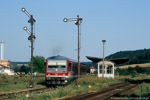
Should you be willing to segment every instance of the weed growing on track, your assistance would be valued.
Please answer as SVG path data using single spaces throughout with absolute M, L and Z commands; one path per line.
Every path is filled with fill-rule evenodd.
M 148 94 L 150 94 L 150 84 L 148 83 L 143 83 L 139 85 L 135 88 L 135 90 L 134 94 L 140 96 Z
M 121 97 L 125 99 L 123 100 L 150 100 L 150 84 L 148 83 L 142 83 L 140 84 L 136 87 L 128 91 L 127 91 L 124 93 L 119 94 L 115 95 L 116 99 L 117 97 Z
M 108 85 L 117 83 L 119 82 L 115 79 L 107 78 L 99 78 L 96 76 L 85 76 L 87 77 L 80 78 L 80 86 L 81 87 L 77 86 L 76 82 L 72 82 L 72 83 L 64 87 L 58 87 L 57 89 L 53 90 L 46 91 L 38 93 L 32 93 L 29 98 L 32 100 L 56 100 L 60 98 L 62 99 L 63 98 L 70 97 L 78 95 L 83 94 L 90 92 L 95 91 L 108 86 Z M 24 100 L 25 98 L 25 94 L 20 94 L 18 95 L 17 95 L 11 98 L 11 100 Z M 90 89 L 89 86 L 89 85 L 91 85 Z

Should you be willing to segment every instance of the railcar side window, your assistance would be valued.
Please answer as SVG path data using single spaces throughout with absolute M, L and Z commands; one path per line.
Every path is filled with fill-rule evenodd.
M 48 68 L 66 68 L 66 66 L 59 66 L 49 65 Z
M 71 65 L 73 64 L 69 63 L 69 71 L 71 71 L 71 67 L 73 67 Z
M 49 68 L 58 68 L 58 66 L 54 66 L 50 65 L 50 66 L 47 67 Z
M 61 66 L 58 68 L 66 68 L 66 66 Z

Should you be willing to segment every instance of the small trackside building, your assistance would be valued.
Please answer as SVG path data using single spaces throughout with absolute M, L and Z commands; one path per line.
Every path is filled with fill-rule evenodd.
M 93 66 L 91 66 L 90 69 L 90 73 L 93 74 L 96 70 L 97 69 Z
M 104 61 L 104 77 L 109 77 L 114 78 L 114 66 L 115 64 L 113 62 L 109 61 Z M 102 77 L 102 73 L 103 61 L 101 61 L 97 63 L 98 65 L 98 77 Z

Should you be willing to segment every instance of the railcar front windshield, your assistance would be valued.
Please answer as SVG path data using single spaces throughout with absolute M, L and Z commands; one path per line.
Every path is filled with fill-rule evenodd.
M 47 72 L 66 72 L 67 70 L 67 61 L 65 60 L 48 60 Z

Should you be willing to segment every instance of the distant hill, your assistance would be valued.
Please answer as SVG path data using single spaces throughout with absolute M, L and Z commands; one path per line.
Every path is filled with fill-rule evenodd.
M 130 60 L 126 63 L 124 64 L 134 64 L 149 63 L 150 61 L 150 49 L 141 49 L 141 50 L 127 51 L 121 51 L 110 55 L 106 57 L 107 59 L 114 58 L 119 58 L 128 57 L 129 59 Z
M 31 62 L 13 62 L 11 63 L 22 64 L 29 64 Z
M 30 62 L 12 62 L 10 63 L 14 66 L 19 66 L 20 67 L 24 65 L 27 66 L 29 66 Z

